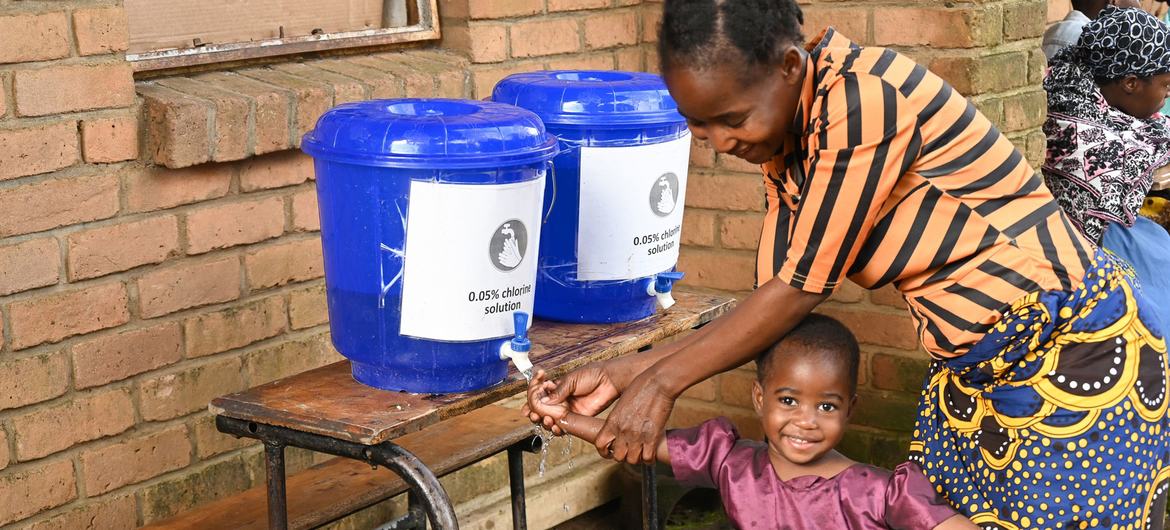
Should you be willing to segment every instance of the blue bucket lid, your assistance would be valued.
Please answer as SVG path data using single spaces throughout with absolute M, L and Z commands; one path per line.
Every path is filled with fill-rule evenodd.
M 552 159 L 558 152 L 557 139 L 547 132 L 541 120 L 532 112 L 510 105 L 487 101 L 412 98 L 408 99 L 374 100 L 342 104 L 326 112 L 317 122 L 315 129 L 306 134 L 302 142 L 302 150 L 315 158 L 364 166 L 421 169 L 467 169 L 535 164 Z
M 685 119 L 677 112 L 677 106 L 660 76 L 648 73 L 616 71 L 562 70 L 513 74 L 500 81 L 493 90 L 492 101 L 517 105 L 535 112 L 546 124 L 583 125 L 601 128 L 685 123 Z

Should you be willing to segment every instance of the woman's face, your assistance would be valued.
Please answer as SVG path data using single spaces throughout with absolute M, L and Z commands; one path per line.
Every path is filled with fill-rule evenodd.
M 1170 73 L 1164 73 L 1145 79 L 1141 79 L 1131 76 L 1112 83 L 1102 88 L 1102 93 L 1111 105 L 1134 117 L 1146 120 L 1161 110 L 1170 91 Z
M 798 48 L 790 47 L 780 64 L 767 68 L 761 68 L 759 74 L 746 83 L 742 74 L 745 67 L 737 64 L 723 64 L 699 70 L 685 65 L 675 65 L 667 69 L 663 78 L 694 136 L 708 141 L 717 152 L 734 155 L 757 165 L 766 162 L 783 147 L 785 138 L 792 126 L 803 83 L 806 56 Z

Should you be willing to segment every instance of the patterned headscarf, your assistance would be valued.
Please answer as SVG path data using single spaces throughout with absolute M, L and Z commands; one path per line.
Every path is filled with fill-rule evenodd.
M 1085 26 L 1078 45 L 1065 48 L 1054 57 L 1044 84 L 1048 97 L 1048 117 L 1043 128 L 1048 140 L 1048 151 L 1042 171 L 1046 183 L 1069 218 L 1092 242 L 1099 243 L 1109 222 L 1119 222 L 1131 227 L 1152 183 L 1153 171 L 1170 162 L 1170 123 L 1159 113 L 1148 119 L 1135 118 L 1108 104 L 1093 77 L 1114 79 L 1130 75 L 1146 77 L 1170 71 L 1170 29 L 1148 13 L 1137 9 L 1123 9 L 1107 6 L 1099 18 Z
M 1149 13 L 1138 9 L 1123 9 L 1108 5 L 1100 13 L 1099 17 L 1085 25 L 1077 45 L 1069 48 L 1096 78 L 1116 79 L 1131 75 L 1145 78 L 1170 71 L 1170 28 Z

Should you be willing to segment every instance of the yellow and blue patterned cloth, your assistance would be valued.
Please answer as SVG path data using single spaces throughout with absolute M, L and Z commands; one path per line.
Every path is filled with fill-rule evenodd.
M 1170 435 L 1167 431 L 1167 356 L 1162 327 L 1122 259 L 1100 250 L 1081 287 L 1071 292 L 1055 291 L 1035 293 L 1017 301 L 990 333 L 962 357 L 932 363 L 921 401 L 910 454 L 950 503 L 984 529 L 1161 528 L 1170 480 Z

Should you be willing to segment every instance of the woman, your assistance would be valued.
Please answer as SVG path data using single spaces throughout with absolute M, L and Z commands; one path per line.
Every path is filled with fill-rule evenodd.
M 1044 128 L 1048 141 L 1047 157 L 1042 169 L 1045 182 L 1075 226 L 1092 242 L 1116 253 L 1133 265 L 1144 290 L 1164 316 L 1170 316 L 1170 233 L 1138 213 L 1156 178 L 1167 179 L 1163 169 L 1170 161 L 1170 122 L 1158 112 L 1170 91 L 1170 28 L 1142 10 L 1106 7 L 1095 20 L 1085 26 L 1078 43 L 1057 54 L 1043 84 L 1048 94 L 1049 112 Z
M 761 285 L 732 312 L 674 344 L 574 371 L 558 382 L 554 403 L 566 400 L 575 412 L 593 415 L 617 399 L 595 444 L 600 452 L 627 463 L 650 461 L 675 399 L 689 386 L 743 363 L 788 332 L 847 277 L 867 288 L 893 283 L 905 295 L 925 348 L 936 358 L 923 393 L 912 450 L 933 483 L 958 510 L 990 528 L 1080 528 L 1144 523 L 1146 506 L 1158 506 L 1154 482 L 1167 464 L 1165 343 L 1159 330 L 1137 312 L 1144 301 L 1108 255 L 1093 250 L 1063 215 L 1047 189 L 1018 152 L 978 111 L 935 75 L 892 50 L 860 47 L 830 28 L 804 49 L 801 11 L 793 0 L 666 0 L 659 44 L 663 76 L 696 137 L 707 139 L 717 151 L 763 165 L 769 207 L 759 257 Z M 1065 464 L 1085 456 L 1093 468 L 1066 471 Z

